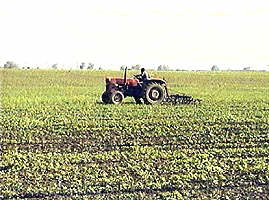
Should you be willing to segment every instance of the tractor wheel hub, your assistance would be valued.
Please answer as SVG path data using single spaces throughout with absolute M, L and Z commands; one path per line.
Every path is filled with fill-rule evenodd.
M 151 93 L 152 98 L 154 99 L 158 99 L 158 98 L 160 94 L 159 93 L 159 91 L 155 90 L 154 89 Z

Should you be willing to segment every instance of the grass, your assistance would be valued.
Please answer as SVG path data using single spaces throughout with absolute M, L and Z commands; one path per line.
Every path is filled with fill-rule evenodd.
M 185 93 L 204 100 L 201 105 L 179 105 L 175 106 L 163 105 L 136 105 L 131 98 L 125 100 L 122 105 L 105 105 L 100 103 L 100 96 L 104 89 L 104 77 L 122 76 L 122 72 L 116 71 L 15 70 L 1 70 L 1 136 L 0 185 L 0 198 L 77 198 L 100 199 L 176 199 L 261 198 L 268 194 L 269 174 L 268 170 L 269 112 L 269 73 L 255 72 L 151 72 L 151 76 L 165 78 L 168 82 L 168 87 L 171 93 Z M 128 71 L 128 77 L 138 72 Z

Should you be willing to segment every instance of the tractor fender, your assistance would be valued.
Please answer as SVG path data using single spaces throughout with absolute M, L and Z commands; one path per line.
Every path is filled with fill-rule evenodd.
M 151 79 L 147 80 L 144 80 L 143 83 L 145 84 L 149 84 L 156 83 L 162 85 L 164 84 L 165 86 L 167 84 L 165 80 L 161 79 Z

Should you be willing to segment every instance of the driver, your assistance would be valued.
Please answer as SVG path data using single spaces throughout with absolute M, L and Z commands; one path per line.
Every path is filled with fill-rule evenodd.
M 141 74 L 134 76 L 136 77 L 140 80 L 143 81 L 148 80 L 150 78 L 148 72 L 144 69 L 146 68 L 141 68 Z
M 134 76 L 139 80 L 138 84 L 142 89 L 143 92 L 145 88 L 145 84 L 143 82 L 150 79 L 148 72 L 146 72 L 145 68 L 141 68 L 141 74 L 135 75 Z M 135 100 L 137 104 L 142 104 L 142 100 L 141 102 L 142 97 L 141 96 L 137 96 L 136 98 L 135 96 Z

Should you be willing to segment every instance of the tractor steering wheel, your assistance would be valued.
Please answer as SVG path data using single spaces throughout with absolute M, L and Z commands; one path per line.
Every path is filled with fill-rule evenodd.
M 135 75 L 133 76 L 141 82 L 142 80 L 142 79 L 141 75 Z
M 141 75 L 134 75 L 132 76 L 136 78 L 139 79 L 139 76 Z

